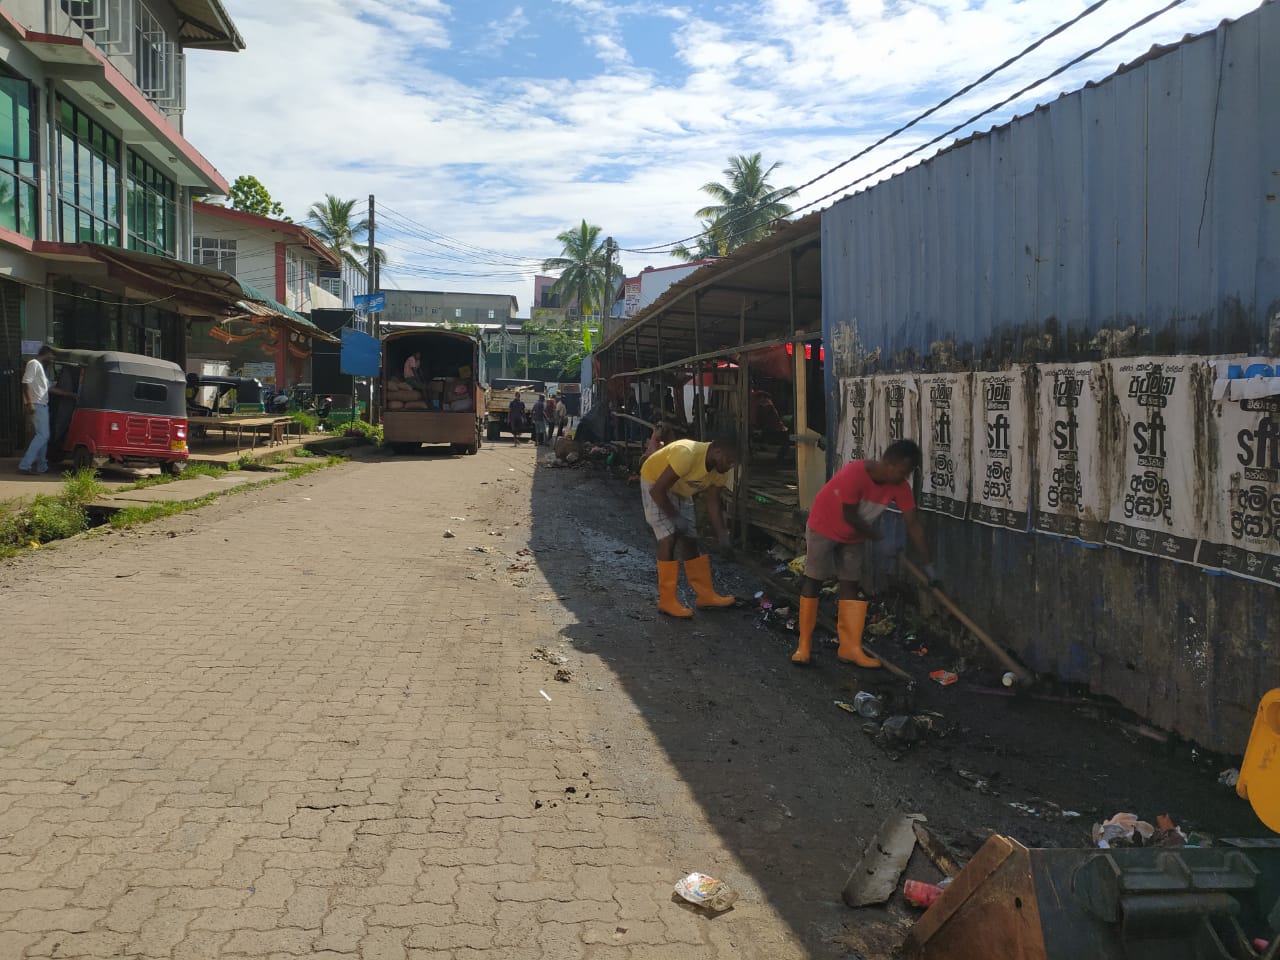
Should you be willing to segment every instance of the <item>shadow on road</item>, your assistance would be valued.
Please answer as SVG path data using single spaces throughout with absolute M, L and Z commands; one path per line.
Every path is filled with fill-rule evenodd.
M 1246 804 L 1216 783 L 1216 772 L 1192 766 L 1176 748 L 1132 737 L 1119 727 L 1064 705 L 981 697 L 958 687 L 917 686 L 917 710 L 935 710 L 957 727 L 953 736 L 891 754 L 864 732 L 864 720 L 834 707 L 833 700 L 849 700 L 860 686 L 889 686 L 890 677 L 837 664 L 831 647 L 823 647 L 815 667 L 801 671 L 788 663 L 795 638 L 760 624 L 755 609 L 700 613 L 691 621 L 673 621 L 656 614 L 653 541 L 641 513 L 638 490 L 591 469 L 552 469 L 541 465 L 533 472 L 532 543 L 542 572 L 578 622 L 563 633 L 585 656 L 595 656 L 616 675 L 648 731 L 742 870 L 748 895 L 758 895 L 780 913 L 813 957 L 850 957 L 856 944 L 866 957 L 887 955 L 915 914 L 896 899 L 889 910 L 851 911 L 839 901 L 840 890 L 864 846 L 885 817 L 896 811 L 924 813 L 935 830 L 970 852 L 995 831 L 1012 835 L 1031 846 L 1087 846 L 1091 823 L 1124 809 L 1153 820 L 1161 812 L 1216 835 L 1265 835 Z M 759 586 L 739 570 L 713 560 L 720 589 L 748 596 Z M 1079 817 L 1028 817 L 1008 805 L 1048 799 Z M 629 764 L 625 728 L 601 731 L 615 764 Z M 906 876 L 931 880 L 940 877 L 918 850 Z M 993 795 L 975 793 L 956 771 L 964 769 L 990 781 Z M 658 788 L 650 770 L 632 769 L 638 795 Z M 725 865 L 672 864 L 676 869 L 734 869 Z M 856 939 L 879 922 L 880 938 Z

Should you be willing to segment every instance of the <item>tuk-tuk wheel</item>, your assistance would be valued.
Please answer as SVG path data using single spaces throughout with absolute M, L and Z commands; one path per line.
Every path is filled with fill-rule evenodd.
M 188 462 L 184 460 L 167 461 L 163 466 L 163 471 L 171 476 L 177 477 L 182 475 L 185 471 Z
M 86 446 L 80 445 L 75 448 L 72 458 L 72 467 L 74 472 L 79 472 L 94 469 L 94 457 Z

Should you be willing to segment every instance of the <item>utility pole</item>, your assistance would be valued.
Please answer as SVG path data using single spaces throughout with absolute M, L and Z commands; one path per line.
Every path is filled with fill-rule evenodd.
M 368 293 L 373 294 L 378 291 L 378 268 L 376 248 L 376 223 L 375 196 L 371 193 L 368 199 Z M 375 400 L 374 395 L 377 379 L 370 380 L 369 401 L 369 422 L 372 426 L 375 422 Z M 370 333 L 375 339 L 379 339 L 379 325 L 376 313 L 370 312 Z
M 611 307 L 610 301 L 613 288 L 611 277 L 612 260 L 616 245 L 614 240 L 611 236 L 606 238 L 605 245 L 605 263 L 603 283 L 602 301 L 600 312 L 601 329 L 600 334 L 603 338 L 605 326 L 605 319 L 609 312 Z

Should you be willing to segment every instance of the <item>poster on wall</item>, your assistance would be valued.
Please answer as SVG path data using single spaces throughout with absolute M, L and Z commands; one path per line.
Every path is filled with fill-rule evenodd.
M 918 379 L 921 423 L 920 443 L 923 455 L 920 493 L 916 504 L 922 509 L 945 514 L 961 520 L 967 516 L 969 501 L 971 414 L 971 377 L 968 373 L 923 375 Z
M 1215 361 L 1210 365 L 1214 383 L 1210 413 L 1211 429 L 1216 435 L 1216 459 L 1210 462 L 1204 535 L 1197 554 L 1197 563 L 1280 587 L 1280 358 L 1247 358 Z
M 1109 509 L 1109 477 L 1102 429 L 1106 389 L 1102 364 L 1046 364 L 1038 367 L 1036 454 L 1038 477 L 1033 528 L 1038 531 L 1094 543 L 1105 543 Z
M 972 519 L 985 524 L 1020 531 L 1027 531 L 1031 496 L 1030 421 L 1026 387 L 1027 367 L 1016 365 L 1004 371 L 975 373 L 973 377 L 972 407 L 974 428 L 971 459 Z
M 1204 450 L 1208 428 L 1202 411 L 1210 403 L 1208 368 L 1203 357 L 1150 357 L 1106 361 L 1114 411 L 1112 441 L 1117 459 L 1124 461 L 1111 492 L 1106 543 L 1127 549 L 1185 562 L 1195 562 L 1204 504 L 1202 480 L 1196 465 L 1196 449 Z
M 862 459 L 869 455 L 868 451 L 871 438 L 871 406 L 872 381 L 871 377 L 848 377 L 840 380 L 840 413 L 838 434 L 836 439 L 837 469 L 854 460 Z
M 918 383 L 914 374 L 880 375 L 873 378 L 871 399 L 872 403 L 872 415 L 870 419 L 870 442 L 868 446 L 868 456 L 879 458 L 890 443 L 903 439 L 919 440 L 919 402 Z

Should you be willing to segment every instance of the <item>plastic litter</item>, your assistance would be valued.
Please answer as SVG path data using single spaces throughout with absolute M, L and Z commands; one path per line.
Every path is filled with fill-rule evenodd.
M 913 906 L 926 908 L 932 905 L 941 895 L 943 891 L 943 886 L 908 879 L 904 884 L 903 893 L 906 900 Z
M 958 682 L 959 677 L 956 673 L 944 670 L 939 670 L 930 672 L 929 677 L 941 686 L 949 686 Z
M 880 697 L 868 691 L 860 691 L 854 696 L 853 704 L 858 714 L 869 719 L 876 719 L 884 713 L 884 704 Z
M 1122 812 L 1099 824 L 1094 824 L 1092 831 L 1092 838 L 1096 846 L 1103 849 L 1128 846 L 1141 846 L 1142 842 L 1154 836 L 1156 828 L 1146 821 L 1139 820 L 1136 814 Z
M 1221 772 L 1218 778 L 1219 783 L 1230 788 L 1235 788 L 1239 782 L 1240 770 L 1235 768 L 1230 768 Z
M 732 907 L 738 898 L 738 893 L 727 883 L 702 873 L 693 872 L 679 880 L 674 887 L 675 894 L 688 902 L 713 912 L 722 912 Z

